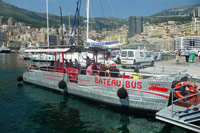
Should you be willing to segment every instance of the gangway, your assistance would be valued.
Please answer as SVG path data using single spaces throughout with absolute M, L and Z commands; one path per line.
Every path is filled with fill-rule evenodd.
M 185 85 L 175 88 L 172 88 L 171 93 L 172 91 L 171 101 L 171 105 L 156 113 L 156 119 L 172 124 L 185 128 L 192 131 L 199 132 L 200 132 L 200 126 L 193 123 L 200 120 L 200 93 L 198 92 L 197 92 L 193 95 L 188 96 L 184 96 L 184 98 L 173 100 L 174 92 L 178 89 L 185 86 Z M 195 96 L 197 97 L 197 101 L 192 100 L 194 99 L 189 100 L 185 100 L 188 98 L 193 97 Z M 190 90 L 189 92 L 191 92 Z M 194 93 L 193 91 L 192 93 Z

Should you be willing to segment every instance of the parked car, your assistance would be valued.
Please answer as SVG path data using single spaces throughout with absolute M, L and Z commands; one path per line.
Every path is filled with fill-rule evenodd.
M 120 57 L 121 59 L 122 68 L 126 68 L 139 67 L 141 68 L 142 67 L 150 65 L 153 66 L 154 64 L 154 59 L 153 54 L 154 56 L 153 52 L 141 50 L 137 50 L 127 49 L 126 50 L 122 50 Z

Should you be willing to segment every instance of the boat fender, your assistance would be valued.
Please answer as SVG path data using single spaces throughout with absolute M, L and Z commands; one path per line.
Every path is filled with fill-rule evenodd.
M 119 89 L 118 88 L 117 95 L 120 99 L 125 99 L 128 95 L 128 94 L 125 88 L 123 87 Z
M 61 89 L 67 88 L 66 87 L 66 82 L 63 80 L 62 80 L 58 83 L 58 87 Z
M 18 83 L 19 82 L 23 81 L 23 76 L 18 76 L 17 79 Z

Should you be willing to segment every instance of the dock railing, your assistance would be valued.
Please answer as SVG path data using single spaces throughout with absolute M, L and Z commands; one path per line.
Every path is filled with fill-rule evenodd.
M 185 87 L 190 84 L 187 84 L 174 88 L 171 89 L 171 95 L 172 93 L 171 98 L 171 117 L 173 118 L 174 113 L 173 115 L 174 110 L 173 106 L 175 103 L 176 102 L 183 100 L 187 101 L 185 100 L 188 98 L 190 98 L 198 95 L 199 93 L 200 95 L 200 92 L 191 91 L 187 90 L 187 92 L 194 93 L 196 94 L 194 94 L 189 96 L 185 96 L 182 98 L 180 98 L 176 100 L 173 99 L 175 98 L 173 98 L 176 91 L 178 89 L 182 87 Z M 198 103 L 198 100 L 197 101 Z

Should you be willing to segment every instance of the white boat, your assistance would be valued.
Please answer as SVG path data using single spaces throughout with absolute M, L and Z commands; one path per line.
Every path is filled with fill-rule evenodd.
M 111 77 L 95 75 L 87 75 L 82 71 L 87 71 L 83 68 L 77 68 L 70 66 L 65 66 L 64 58 L 62 58 L 61 65 L 58 65 L 56 60 L 53 64 L 37 63 L 31 63 L 27 65 L 27 70 L 23 74 L 23 76 L 18 76 L 18 81 L 23 81 L 34 84 L 65 93 L 81 97 L 102 103 L 110 105 L 117 106 L 122 108 L 133 109 L 138 108 L 136 109 L 151 111 L 156 112 L 161 111 L 166 108 L 170 107 L 171 101 L 175 100 L 175 98 L 179 97 L 182 102 L 191 106 L 194 106 L 200 109 L 200 101 L 199 92 L 190 84 L 190 92 L 185 90 L 187 95 L 182 97 L 192 97 L 184 102 L 179 96 L 182 93 L 177 94 L 178 91 L 174 94 L 173 93 L 181 87 L 177 86 L 183 83 L 187 86 L 190 82 L 186 82 L 188 75 L 180 72 L 169 71 L 163 71 L 163 67 L 160 72 L 152 73 L 148 72 L 144 73 L 139 73 L 140 78 L 133 79 L 130 72 L 122 71 L 120 72 L 121 76 L 119 77 Z M 59 53 L 64 57 L 64 53 L 86 51 L 94 50 L 95 49 L 73 48 L 64 48 L 62 49 L 36 49 L 35 53 L 36 52 L 46 53 L 47 52 L 55 52 L 55 59 Z M 200 113 L 196 113 L 195 121 L 200 115 Z M 98 49 L 99 52 L 105 49 Z M 98 69 L 94 72 L 100 72 Z
M 10 53 L 11 51 L 11 49 L 7 48 L 6 46 L 5 48 L 4 42 L 0 48 L 0 52 L 3 53 Z
M 33 49 L 32 52 L 45 53 L 49 52 L 54 53 L 55 60 L 52 64 L 40 63 L 42 64 L 32 62 L 29 64 L 27 64 L 27 70 L 20 76 L 16 79 L 20 82 L 23 81 L 41 86 L 58 91 L 69 94 L 88 99 L 105 104 L 110 105 L 116 106 L 125 109 L 133 109 L 137 108 L 143 111 L 148 111 L 159 112 L 169 108 L 168 114 L 172 112 L 172 118 L 176 122 L 183 123 L 188 126 L 191 130 L 200 132 L 200 127 L 193 126 L 190 122 L 198 121 L 200 117 L 200 98 L 199 93 L 196 86 L 191 85 L 188 79 L 189 75 L 188 75 L 183 72 L 179 72 L 167 70 L 167 71 L 163 68 L 158 71 L 158 69 L 155 73 L 151 72 L 138 73 L 140 72 L 131 73 L 130 71 L 120 71 L 115 70 L 116 72 L 111 71 L 112 69 L 107 71 L 93 70 L 92 75 L 86 75 L 86 69 L 81 67 L 65 66 L 65 61 L 64 61 L 66 53 L 71 53 L 92 52 L 94 59 L 97 57 L 98 53 L 103 53 L 104 57 L 105 57 L 107 50 L 101 47 L 92 47 L 86 48 L 79 46 L 75 46 L 68 48 L 57 48 L 51 49 L 47 47 L 46 49 Z M 162 112 L 157 114 L 157 118 L 164 121 L 164 117 L 168 115 L 166 114 L 162 115 Z M 100 72 L 108 73 L 112 76 L 107 76 L 106 73 L 104 77 L 99 75 Z M 181 105 L 177 105 L 177 102 L 189 105 L 189 107 Z M 61 56 L 63 59 L 57 62 L 57 56 Z M 185 86 L 191 90 L 182 89 L 181 88 Z M 191 111 L 194 105 L 197 110 Z M 180 119 L 175 119 L 174 116 L 175 114 Z M 98 58 L 96 58 L 96 62 L 98 62 Z M 180 112 L 184 114 L 179 115 Z M 186 94 L 182 94 L 183 91 Z M 80 55 L 78 59 L 80 59 Z

